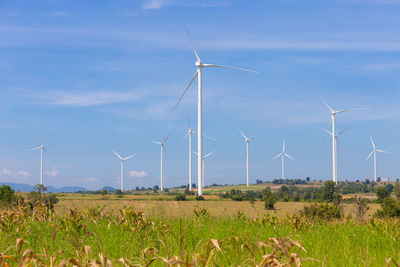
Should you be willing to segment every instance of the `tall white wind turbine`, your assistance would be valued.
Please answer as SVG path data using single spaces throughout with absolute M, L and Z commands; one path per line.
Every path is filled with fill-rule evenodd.
M 284 181 L 285 177 L 285 166 L 284 162 L 285 158 L 286 157 L 294 161 L 295 161 L 295 159 L 291 157 L 291 156 L 287 154 L 285 150 L 286 150 L 286 147 L 285 140 L 283 140 L 283 145 L 282 152 L 280 153 L 274 158 L 272 159 L 274 160 L 280 157 L 281 157 L 282 165 L 282 178 Z
M 235 67 L 211 64 L 206 64 L 201 61 L 195 48 L 189 33 L 187 29 L 186 30 L 187 34 L 193 50 L 196 58 L 197 59 L 195 64 L 197 68 L 196 72 L 176 104 L 171 111 L 174 111 L 192 84 L 196 77 L 198 77 L 198 137 L 198 195 L 203 195 L 201 180 L 203 176 L 202 158 L 203 156 L 203 145 L 202 110 L 202 69 L 206 67 L 212 67 L 223 68 L 234 69 L 258 73 L 252 70 Z
M 44 152 L 45 152 L 49 155 L 50 155 L 46 149 L 44 144 L 42 142 L 41 146 L 28 150 L 28 151 L 32 151 L 39 150 L 41 151 L 41 155 L 40 170 L 40 185 L 44 185 L 43 182 L 44 166 Z
M 333 135 L 333 133 L 325 129 L 323 129 L 324 131 L 335 138 L 335 152 L 336 150 L 335 159 L 335 164 L 336 168 L 338 167 L 338 163 L 339 145 L 339 137 L 348 129 L 345 129 L 340 132 L 336 135 Z M 333 181 L 337 184 L 338 179 L 338 175 L 336 172 L 336 180 Z
M 134 154 L 130 156 L 124 158 L 120 156 L 117 152 L 113 151 L 112 151 L 121 161 L 121 168 L 120 183 L 120 187 L 122 192 L 124 192 L 124 178 L 123 180 L 124 174 L 124 161 L 125 161 L 135 156 L 137 154 Z
M 371 135 L 370 138 L 373 149 L 366 159 L 365 161 L 367 161 L 373 154 L 374 158 L 374 180 L 376 183 L 377 179 L 377 155 L 376 157 L 377 152 L 384 153 L 389 153 L 389 152 L 377 149 L 376 148 L 375 144 Z
M 191 127 L 189 119 L 188 120 L 188 131 L 186 135 L 184 137 L 181 142 L 185 140 L 187 137 L 189 140 L 189 191 L 192 191 L 192 134 L 197 134 L 197 132 L 192 130 Z M 204 137 L 211 140 L 216 142 L 216 140 L 212 138 L 205 135 L 202 136 Z
M 203 167 L 202 173 L 203 175 L 201 181 L 201 185 L 203 188 L 205 184 L 204 173 L 205 166 L 204 162 L 205 164 L 205 159 L 209 157 L 216 152 L 215 151 L 215 150 L 207 154 L 202 157 L 202 169 Z M 195 153 L 197 155 L 199 154 L 196 152 L 192 152 Z
M 161 149 L 161 158 L 160 175 L 160 190 L 162 191 L 164 190 L 163 181 L 163 154 L 164 150 L 166 152 L 165 146 L 166 142 L 169 138 L 172 133 L 172 131 L 167 137 L 160 142 L 161 141 L 151 141 L 153 140 L 149 141 L 152 142 L 156 144 L 159 144 Z
M 334 110 L 328 105 L 326 101 L 322 99 L 323 102 L 327 107 L 331 113 L 331 117 L 330 122 L 332 125 L 332 129 L 331 133 L 332 137 L 332 176 L 333 180 L 337 185 L 338 180 L 337 179 L 338 170 L 337 169 L 337 147 L 336 143 L 337 139 L 336 140 L 335 125 L 335 116 L 338 114 L 349 111 L 358 110 L 362 110 L 366 108 L 356 108 L 340 110 Z
M 254 138 L 248 138 L 239 128 L 239 131 L 243 137 L 246 143 L 246 182 L 247 188 L 249 185 L 249 145 L 250 141 L 252 141 L 256 139 Z

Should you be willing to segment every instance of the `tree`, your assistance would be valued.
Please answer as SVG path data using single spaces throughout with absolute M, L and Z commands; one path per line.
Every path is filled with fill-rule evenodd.
M 264 198 L 264 203 L 265 209 L 269 210 L 273 210 L 275 209 L 274 206 L 276 202 L 276 200 L 271 191 L 269 190 L 268 192 L 268 189 L 265 193 Z
M 379 203 L 382 203 L 384 199 L 390 197 L 390 194 L 388 190 L 384 187 L 380 187 L 376 189 L 376 193 L 378 200 Z
M 398 182 L 397 182 L 394 187 L 394 193 L 397 199 L 400 199 L 400 183 Z
M 354 202 L 356 209 L 357 213 L 357 217 L 360 219 L 363 219 L 366 212 L 369 209 L 368 204 L 368 200 L 365 198 L 358 197 L 356 196 L 354 200 Z
M 392 193 L 394 189 L 394 186 L 392 184 L 388 184 L 384 187 L 389 191 L 387 192 Z
M 98 192 L 104 197 L 108 192 L 107 190 L 103 189 Z
M 335 186 L 336 186 L 335 182 L 331 181 L 327 181 L 324 183 L 323 190 L 323 196 L 322 194 L 323 200 L 330 202 L 333 201 L 335 193 Z
M 309 182 L 311 180 L 310 177 L 306 177 L 306 181 Z
M 47 188 L 43 185 L 41 184 L 38 184 L 34 186 L 34 190 L 35 189 L 40 193 L 38 194 L 43 194 L 46 190 L 47 192 Z
M 12 202 L 15 198 L 15 194 L 13 189 L 10 186 L 6 185 L 2 185 L 0 188 L 0 202 L 8 203 L 8 204 Z

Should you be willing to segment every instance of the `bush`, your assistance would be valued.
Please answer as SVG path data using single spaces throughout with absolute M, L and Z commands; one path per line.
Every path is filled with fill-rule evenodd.
M 314 219 L 327 220 L 342 219 L 343 215 L 342 209 L 338 206 L 330 204 L 313 204 L 309 206 L 305 206 L 303 210 L 299 212 L 301 217 L 302 216 Z
M 0 188 L 0 202 L 8 204 L 12 203 L 15 199 L 15 194 L 11 187 L 6 185 L 2 185 Z
M 273 210 L 275 209 L 274 206 L 276 202 L 276 200 L 272 194 L 270 191 L 268 194 L 267 192 L 264 198 L 264 203 L 265 209 L 269 210 Z
M 187 200 L 186 195 L 187 194 L 181 193 L 179 194 L 177 194 L 174 198 L 174 200 L 179 201 L 185 201 Z
M 232 198 L 233 201 L 243 201 L 243 197 L 240 195 L 233 195 Z
M 356 208 L 357 216 L 359 219 L 363 219 L 366 212 L 369 209 L 368 204 L 368 200 L 365 198 L 358 197 L 356 196 L 354 200 L 354 204 Z
M 330 202 L 334 200 L 335 190 L 335 186 L 336 186 L 335 182 L 331 181 L 327 181 L 324 183 L 323 192 L 323 200 Z
M 205 199 L 203 196 L 199 195 L 198 196 L 197 195 L 195 199 L 198 201 L 204 201 Z
M 379 217 L 400 217 L 400 205 L 399 201 L 396 200 L 389 197 L 385 198 L 384 198 L 382 202 L 381 209 L 377 211 L 374 215 L 374 216 Z
M 400 199 L 400 183 L 398 182 L 397 181 L 394 187 L 394 193 L 397 199 Z
M 383 200 L 386 198 L 390 197 L 390 192 L 386 189 L 388 188 L 380 187 L 378 188 L 377 188 L 376 192 L 377 198 L 379 203 L 383 203 Z

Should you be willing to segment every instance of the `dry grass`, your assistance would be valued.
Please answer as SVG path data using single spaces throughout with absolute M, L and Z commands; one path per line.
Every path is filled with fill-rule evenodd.
M 74 200 L 70 199 L 61 200 L 56 206 L 56 214 L 62 214 L 74 207 L 94 207 L 97 205 L 105 206 L 105 210 L 111 210 L 116 211 L 126 206 L 131 206 L 147 215 L 152 216 L 170 217 L 174 218 L 192 216 L 194 207 L 206 208 L 214 216 L 226 215 L 228 216 L 242 213 L 251 218 L 260 217 L 268 213 L 276 213 L 278 217 L 282 218 L 287 215 L 291 215 L 302 208 L 309 203 L 297 202 L 278 202 L 276 205 L 276 211 L 269 211 L 265 210 L 263 202 L 259 201 L 252 203 L 245 201 L 220 200 L 198 201 L 160 201 L 140 199 L 136 201 L 134 197 L 128 198 L 108 200 L 96 199 L 85 199 L 79 198 Z M 355 216 L 355 209 L 353 204 L 344 204 L 344 211 L 346 215 L 351 214 Z M 379 204 L 369 204 L 370 208 L 367 215 L 371 215 L 379 208 Z

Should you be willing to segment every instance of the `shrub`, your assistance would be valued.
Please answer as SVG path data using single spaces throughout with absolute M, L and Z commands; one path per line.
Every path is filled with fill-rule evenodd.
M 174 200 L 179 201 L 185 201 L 187 200 L 186 195 L 187 194 L 181 193 L 179 194 L 177 194 L 174 198 Z
M 233 195 L 232 198 L 233 201 L 242 201 L 243 199 L 243 197 L 239 195 Z
M 327 181 L 324 183 L 323 190 L 323 196 L 322 194 L 323 200 L 330 202 L 334 200 L 335 190 L 335 186 L 336 186 L 335 182 L 331 181 Z
M 198 196 L 197 195 L 195 199 L 198 201 L 204 201 L 205 199 L 203 196 L 199 195 Z
M 276 200 L 272 194 L 273 193 L 270 192 L 266 193 L 266 194 L 264 198 L 264 203 L 265 209 L 272 210 L 276 209 L 274 207 L 274 206 L 276 202 Z
M 338 206 L 330 204 L 313 204 L 309 206 L 305 206 L 301 212 L 300 210 L 300 216 L 302 216 L 314 219 L 327 220 L 342 219 L 343 215 L 342 209 Z
M 397 199 L 400 199 L 400 183 L 398 182 L 397 181 L 394 187 L 394 193 Z
M 0 202 L 4 203 L 9 204 L 13 202 L 15 198 L 15 194 L 11 187 L 7 185 L 2 185 L 0 188 Z
M 377 198 L 379 203 L 383 203 L 383 200 L 386 198 L 390 197 L 390 192 L 386 189 L 388 188 L 380 187 L 378 188 L 377 188 L 376 192 Z
M 389 197 L 385 198 L 384 198 L 382 202 L 381 209 L 377 211 L 374 215 L 374 216 L 379 217 L 400 217 L 400 204 L 398 200 L 393 199 Z
M 356 196 L 354 200 L 354 204 L 356 209 L 357 215 L 357 216 L 359 219 L 363 219 L 365 214 L 369 208 L 368 205 L 368 200 L 365 198 L 358 197 Z

